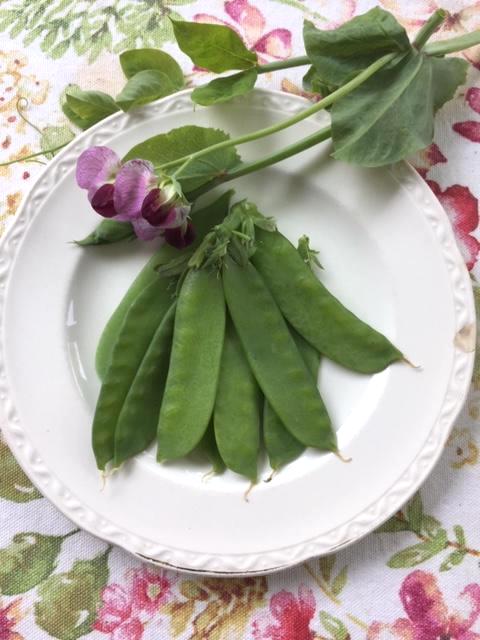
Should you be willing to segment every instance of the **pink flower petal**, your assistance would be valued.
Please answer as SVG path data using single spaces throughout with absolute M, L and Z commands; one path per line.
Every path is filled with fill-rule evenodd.
M 375 622 L 371 624 L 367 632 L 367 640 L 417 640 L 417 636 L 415 634 L 415 629 L 412 624 L 411 621 L 403 618 L 404 619 L 397 619 L 394 624 L 384 624 L 379 622 Z
M 117 176 L 115 182 L 114 202 L 115 208 L 118 214 L 117 219 L 127 221 L 140 217 L 142 204 L 148 192 L 156 184 L 156 177 L 153 170 L 153 165 L 149 162 L 144 160 L 137 159 L 129 161 L 122 167 Z
M 442 153 L 438 146 L 434 142 L 431 145 L 417 154 L 414 163 L 416 170 L 425 178 L 430 168 L 435 165 L 441 163 L 447 163 L 447 158 Z
M 110 148 L 103 146 L 94 146 L 84 151 L 78 158 L 76 168 L 76 177 L 77 183 L 80 187 L 89 191 L 89 197 L 91 197 L 99 187 L 105 183 L 113 180 L 120 167 L 120 160 L 116 153 Z
M 423 633 L 418 635 L 419 640 L 447 635 L 448 625 L 448 614 L 446 606 L 435 576 L 420 570 L 417 570 L 408 575 L 403 582 L 400 591 L 400 597 L 405 611 L 414 625 L 420 627 Z
M 251 45 L 259 39 L 265 28 L 265 19 L 261 11 L 254 6 L 248 3 L 247 0 L 230 0 L 225 3 L 225 11 L 231 18 L 241 26 L 244 31 L 247 42 Z
M 429 186 L 441 202 L 449 217 L 452 225 L 456 231 L 464 233 L 469 233 L 473 231 L 478 227 L 479 221 L 478 201 L 470 191 L 468 187 L 456 184 L 449 187 L 443 192 L 436 181 L 428 181 Z
M 141 640 L 143 635 L 144 629 L 143 625 L 138 618 L 135 617 L 125 622 L 112 633 L 111 640 Z
M 289 30 L 278 28 L 266 34 L 261 38 L 257 42 L 254 46 L 255 51 L 262 54 L 266 54 L 277 59 L 284 59 L 289 57 L 292 51 L 291 42 L 291 33 Z
M 212 15 L 204 13 L 199 13 L 194 15 L 193 21 L 204 24 L 214 24 L 226 26 L 233 28 L 229 23 L 218 18 Z
M 464 638 L 465 633 L 475 624 L 480 614 L 480 585 L 472 583 L 466 586 L 458 598 L 458 603 L 461 607 L 461 611 L 452 611 L 449 629 L 449 633 L 452 638 Z
M 453 130 L 458 133 L 462 136 L 468 139 L 473 142 L 480 143 L 480 122 L 472 121 L 465 121 L 463 122 L 458 122 L 452 125 Z
M 161 234 L 161 230 L 157 227 L 151 225 L 142 217 L 131 220 L 134 231 L 138 238 L 143 241 L 150 241 L 156 238 Z
M 274 620 L 269 624 L 265 616 L 258 616 L 253 625 L 253 635 L 256 640 L 313 640 L 314 632 L 310 628 L 310 624 L 315 612 L 316 604 L 312 591 L 306 587 L 300 586 L 297 599 L 292 593 L 283 590 L 273 595 L 270 601 L 270 612 Z
M 93 628 L 104 633 L 110 633 L 129 617 L 131 613 L 130 597 L 126 590 L 119 584 L 114 583 L 105 587 L 102 591 L 102 605 L 97 614 L 97 618 L 93 625 Z
M 478 113 L 480 113 L 480 88 L 472 87 L 467 91 L 465 99 L 471 108 Z
M 166 601 L 170 593 L 172 583 L 166 576 L 164 572 L 155 572 L 145 568 L 134 571 L 132 587 L 133 595 L 133 605 L 136 611 L 146 611 L 152 613 L 157 610 L 160 604 Z M 158 234 L 158 229 L 153 227 L 157 236 Z

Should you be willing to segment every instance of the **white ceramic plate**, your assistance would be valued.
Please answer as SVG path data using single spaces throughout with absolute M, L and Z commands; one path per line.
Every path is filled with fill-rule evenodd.
M 0 277 L 1 327 L 0 397 L 6 417 L 5 435 L 20 464 L 43 493 L 79 526 L 146 559 L 185 570 L 210 573 L 241 574 L 273 571 L 316 555 L 328 553 L 361 538 L 396 511 L 428 475 L 439 455 L 466 394 L 472 370 L 475 321 L 470 282 L 445 213 L 424 182 L 405 164 L 379 170 L 364 170 L 331 160 L 327 144 L 234 184 L 238 197 L 250 197 L 266 215 L 277 217 L 280 229 L 293 240 L 307 232 L 325 267 L 319 277 L 354 312 L 390 337 L 421 370 L 400 363 L 375 376 L 357 376 L 326 361 L 322 363 L 319 384 L 337 431 L 340 449 L 353 460 L 347 465 L 331 454 L 308 451 L 268 483 L 260 482 L 245 502 L 246 481 L 232 473 L 205 481 L 206 466 L 185 461 L 159 466 L 152 451 L 139 456 L 102 487 L 90 447 L 90 427 L 99 384 L 94 371 L 94 350 L 104 323 L 153 248 L 132 243 L 105 248 L 80 249 L 69 241 L 85 236 L 99 220 L 74 182 L 74 168 L 79 152 L 94 144 L 110 145 L 121 155 L 144 138 L 189 123 L 218 126 L 235 135 L 270 124 L 305 107 L 301 98 L 259 90 L 226 106 L 194 110 L 187 90 L 129 115 L 117 113 L 77 138 L 51 162 L 27 198 L 1 248 Z M 251 159 L 313 132 L 326 120 L 320 116 L 272 138 L 240 150 Z M 261 476 L 270 475 L 266 464 Z

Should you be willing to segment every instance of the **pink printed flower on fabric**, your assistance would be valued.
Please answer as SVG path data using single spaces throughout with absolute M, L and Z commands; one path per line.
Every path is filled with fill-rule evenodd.
M 142 240 L 146 241 L 163 236 L 167 242 L 182 247 L 193 236 L 187 220 L 191 206 L 184 200 L 179 183 L 165 175 L 160 183 L 151 163 L 141 159 L 133 159 L 122 164 L 116 153 L 107 147 L 97 146 L 88 149 L 81 154 L 77 162 L 76 177 L 79 186 L 88 191 L 88 197 L 93 209 L 104 217 L 120 221 L 127 221 L 131 223 L 137 236 Z M 176 234 L 165 234 L 166 230 L 177 229 Z
M 469 120 L 461 122 L 457 122 L 452 125 L 453 130 L 457 133 L 471 141 L 471 142 L 480 143 L 480 122 L 475 120 Z M 470 87 L 465 95 L 465 100 L 468 104 L 476 113 L 480 113 L 480 89 L 476 87 Z
M 22 600 L 18 599 L 4 607 L 0 607 L 0 640 L 23 640 L 23 636 L 14 630 L 14 628 L 22 616 L 20 611 L 21 601 Z
M 290 30 L 283 28 L 276 28 L 265 33 L 266 21 L 262 12 L 246 0 L 231 0 L 224 3 L 224 10 L 234 24 L 209 14 L 201 13 L 194 15 L 195 22 L 225 25 L 235 30 L 244 39 L 247 46 L 258 54 L 260 62 L 266 62 L 276 59 L 284 59 L 290 57 L 292 50 L 292 35 Z
M 459 247 L 464 258 L 468 269 L 472 270 L 477 260 L 480 248 L 480 242 L 471 234 L 478 228 L 479 220 L 478 201 L 470 191 L 468 187 L 459 185 L 453 185 L 442 191 L 437 182 L 433 181 L 427 181 L 427 183 L 440 201 L 445 209 L 448 215 L 456 236 Z
M 421 176 L 425 179 L 430 168 L 440 163 L 447 163 L 447 159 L 443 154 L 437 144 L 433 143 L 430 146 L 416 154 L 416 155 L 412 162 L 415 168 Z
M 315 613 L 316 605 L 313 593 L 310 589 L 303 585 L 298 589 L 298 597 L 291 593 L 284 590 L 277 593 L 272 596 L 269 607 L 270 613 L 259 617 L 253 622 L 253 639 L 258 640 L 313 640 L 314 632 L 310 628 L 310 623 Z
M 367 633 L 367 640 L 382 640 L 386 639 L 411 640 L 437 640 L 443 638 L 450 640 L 478 640 L 480 636 L 471 629 L 480 617 L 480 585 L 473 583 L 466 586 L 456 599 L 452 606 L 448 606 L 439 588 L 436 577 L 432 574 L 417 570 L 407 576 L 401 586 L 399 594 L 407 618 L 399 618 L 392 624 L 377 622 L 371 624 Z
M 127 587 L 114 583 L 105 587 L 102 592 L 102 604 L 97 614 L 97 618 L 93 625 L 93 629 L 110 635 L 110 640 L 142 640 L 145 629 L 145 624 L 151 621 L 158 612 L 160 606 L 170 597 L 172 582 L 163 572 L 155 572 L 143 567 L 129 572 Z

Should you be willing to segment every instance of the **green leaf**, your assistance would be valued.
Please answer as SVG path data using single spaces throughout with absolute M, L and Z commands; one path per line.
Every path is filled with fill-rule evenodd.
M 406 520 L 400 519 L 394 516 L 388 520 L 377 528 L 375 531 L 377 533 L 393 533 L 405 531 L 409 531 L 410 529 L 409 524 Z
M 66 144 L 72 140 L 75 136 L 72 130 L 67 126 L 47 126 L 42 131 L 42 136 L 40 141 L 41 149 L 46 152 L 50 149 L 58 147 L 63 144 Z M 47 154 L 51 157 L 57 153 L 58 151 Z
M 203 106 L 208 106 L 213 104 L 226 102 L 235 97 L 243 95 L 249 92 L 254 88 L 258 75 L 256 68 L 252 68 L 227 77 L 214 79 L 209 83 L 194 90 L 191 97 L 192 101 Z
M 422 519 L 422 532 L 425 532 L 428 537 L 434 537 L 438 532 L 441 526 L 441 524 L 437 519 L 432 516 L 428 515 L 424 515 Z
M 446 58 L 427 57 L 432 69 L 432 85 L 434 93 L 434 110 L 437 111 L 446 102 L 453 98 L 459 86 L 465 83 L 469 65 L 467 61 L 463 59 L 450 57 Z
M 70 571 L 63 573 L 52 575 L 38 588 L 39 599 L 35 604 L 35 621 L 38 626 L 58 640 L 74 640 L 90 632 L 96 616 L 96 612 L 101 602 L 101 591 L 108 579 L 108 552 L 90 560 L 76 561 Z
M 348 571 L 348 567 L 344 566 L 338 574 L 333 581 L 331 586 L 331 590 L 334 596 L 338 596 L 342 591 L 347 583 Z
M 132 148 L 124 158 L 124 161 L 134 158 L 141 158 L 151 161 L 154 166 L 162 165 L 217 143 L 227 140 L 229 136 L 224 132 L 217 129 L 187 125 L 150 138 Z M 185 194 L 207 183 L 227 170 L 239 163 L 240 159 L 234 148 L 231 147 L 213 152 L 193 161 L 185 168 L 177 173 L 175 177 L 181 184 Z M 174 172 L 177 168 L 173 168 L 170 172 Z
M 156 70 L 161 72 L 168 76 L 172 84 L 179 90 L 184 86 L 185 82 L 183 73 L 181 68 L 175 60 L 168 54 L 158 49 L 145 48 L 125 51 L 120 55 L 120 63 L 125 76 L 129 78 L 142 71 L 149 70 Z
M 397 553 L 391 557 L 387 564 L 390 568 L 409 568 L 422 563 L 431 558 L 443 550 L 447 544 L 447 537 L 445 529 L 440 529 L 435 537 L 407 548 Z
M 385 165 L 398 161 L 430 144 L 433 138 L 433 105 L 432 68 L 425 60 L 424 56 L 414 53 L 405 57 L 392 68 L 380 70 L 355 90 L 335 103 L 331 109 L 334 150 L 333 156 L 337 159 L 372 167 Z
M 218 73 L 234 69 L 243 70 L 251 68 L 257 64 L 257 54 L 247 49 L 241 38 L 234 30 L 227 26 L 183 21 L 172 20 L 175 37 L 180 48 L 197 66 Z
M 336 557 L 334 554 L 319 558 L 319 564 L 320 572 L 322 576 L 326 583 L 330 583 L 331 573 L 335 563 Z
M 0 592 L 4 595 L 14 595 L 27 592 L 48 577 L 56 567 L 56 561 L 61 548 L 63 537 L 59 536 L 47 536 L 29 532 L 16 534 L 13 538 L 13 542 L 7 547 L 0 550 Z
M 130 78 L 116 99 L 116 103 L 120 106 L 123 111 L 128 111 L 133 108 L 149 103 L 155 100 L 169 95 L 177 91 L 177 88 L 172 82 L 168 75 L 158 70 L 147 70 L 139 72 Z
M 447 556 L 440 566 L 440 571 L 448 571 L 462 562 L 467 552 L 464 550 L 456 550 Z
M 313 93 L 317 93 L 324 97 L 325 97 L 334 91 L 336 88 L 335 86 L 329 85 L 322 80 L 319 74 L 312 65 L 302 79 L 302 83 L 304 90 Z
M 42 498 L 42 496 L 30 481 L 16 461 L 9 448 L 6 443 L 0 440 L 0 497 L 13 502 L 21 503 Z
M 319 30 L 310 21 L 305 21 L 303 34 L 306 52 L 317 72 L 320 80 L 327 85 L 337 87 L 343 84 L 368 66 L 381 56 L 393 52 L 408 52 L 411 48 L 408 37 L 404 29 L 390 13 L 377 7 L 364 14 L 353 19 L 334 30 Z
M 411 530 L 416 533 L 420 533 L 422 528 L 423 506 L 421 496 L 418 491 L 407 504 L 406 507 L 406 517 L 409 523 Z
M 131 224 L 132 223 L 105 219 L 86 237 L 82 240 L 77 241 L 74 243 L 82 247 L 110 244 L 125 240 L 136 238 L 136 235 Z
M 105 93 L 96 91 L 84 91 L 74 86 L 67 89 L 65 96 L 65 102 L 62 108 L 65 114 L 71 121 L 82 129 L 86 129 L 119 110 L 112 97 Z
M 463 527 L 459 525 L 455 525 L 453 528 L 456 540 L 461 547 L 465 547 L 466 545 L 466 540 L 465 533 Z
M 60 58 L 66 53 L 68 49 L 70 44 L 69 40 L 66 40 L 62 41 L 54 47 L 50 53 L 50 55 L 52 59 L 56 59 Z
M 327 632 L 336 640 L 347 640 L 350 636 L 348 630 L 341 620 L 333 616 L 325 611 L 320 611 L 319 615 L 321 623 Z

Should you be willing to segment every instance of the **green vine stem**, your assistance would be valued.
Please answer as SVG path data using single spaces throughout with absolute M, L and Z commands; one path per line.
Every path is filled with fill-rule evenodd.
M 290 58 L 285 60 L 277 61 L 258 66 L 257 69 L 258 74 L 262 74 L 296 67 L 303 66 L 311 64 L 309 59 L 307 55 Z
M 470 33 L 460 36 L 427 44 L 423 49 L 426 54 L 434 56 L 442 56 L 448 54 L 465 50 L 480 44 L 480 30 L 477 30 Z
M 414 40 L 413 45 L 419 50 L 421 50 L 427 42 L 428 40 L 439 27 L 443 23 L 447 16 L 447 12 L 443 9 L 439 9 L 433 13 L 428 20 L 422 27 L 417 34 Z

